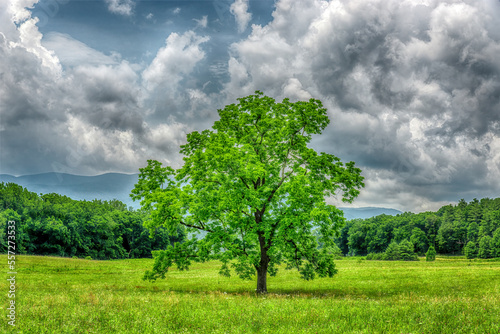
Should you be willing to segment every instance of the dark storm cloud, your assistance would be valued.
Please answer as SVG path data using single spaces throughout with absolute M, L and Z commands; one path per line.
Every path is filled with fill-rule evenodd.
M 400 200 L 400 206 L 426 208 L 428 203 L 466 194 L 474 193 L 479 197 L 499 191 L 499 176 L 500 72 L 500 35 L 497 28 L 500 24 L 500 3 L 493 1 L 331 1 L 327 4 L 312 0 L 299 3 L 284 0 L 277 3 L 273 23 L 255 29 L 249 38 L 234 45 L 229 69 L 232 79 L 226 90 L 248 93 L 261 87 L 269 88 L 268 93 L 281 98 L 292 77 L 298 82 L 296 96 L 309 94 L 322 100 L 329 109 L 332 124 L 326 131 L 326 136 L 313 142 L 318 149 L 330 151 L 345 160 L 355 160 L 365 171 L 369 187 L 361 194 L 360 201 L 373 202 L 379 193 L 390 202 Z M 292 25 L 306 9 L 314 15 L 304 15 L 299 29 L 282 29 Z M 272 58 L 263 58 L 261 50 L 269 49 L 268 45 L 277 45 Z
M 137 86 L 138 76 L 128 63 L 123 62 L 114 66 L 110 65 L 94 67 L 77 67 L 72 73 L 72 78 L 76 85 L 74 93 L 79 95 L 74 97 L 74 102 L 81 98 L 81 104 L 70 107 L 71 112 L 82 117 L 94 126 L 108 130 L 119 130 L 123 131 L 130 130 L 137 135 L 142 135 L 144 132 L 144 121 L 140 106 L 140 90 Z
M 354 160 L 363 170 L 367 186 L 357 201 L 357 205 L 385 205 L 404 210 L 432 209 L 459 198 L 494 196 L 500 192 L 500 14 L 500 3 L 496 1 L 378 0 L 331 1 L 303 0 L 280 0 L 273 3 L 246 0 L 205 2 L 195 7 L 192 2 L 110 1 L 103 3 L 68 2 L 38 29 L 29 12 L 19 4 L 10 7 L 0 2 L 0 63 L 1 171 L 16 174 L 56 170 L 80 174 L 96 174 L 108 171 L 136 172 L 150 157 L 177 166 L 182 162 L 178 152 L 188 132 L 209 128 L 218 117 L 216 110 L 259 89 L 279 100 L 285 97 L 295 100 L 320 99 L 328 109 L 331 125 L 311 143 L 317 150 L 332 153 L 345 160 Z
M 52 45 L 64 44 L 86 52 L 76 57 L 77 52 L 67 53 L 65 60 L 69 60 L 64 71 L 57 56 L 41 44 L 42 37 L 29 13 L 18 10 L 10 15 L 24 14 L 16 29 L 10 29 L 14 22 L 3 22 L 0 26 L 0 53 L 2 60 L 0 64 L 0 110 L 1 172 L 18 175 L 52 171 L 79 174 L 95 174 L 111 171 L 136 172 L 138 167 L 149 157 L 159 155 L 158 150 L 166 147 L 165 141 L 175 142 L 176 136 L 171 134 L 163 135 L 161 130 L 182 133 L 183 126 L 160 127 L 156 124 L 149 125 L 144 122 L 144 112 L 141 105 L 143 98 L 137 67 L 125 61 L 108 57 L 66 36 L 52 40 Z M 91 62 L 79 64 L 74 60 L 91 58 Z

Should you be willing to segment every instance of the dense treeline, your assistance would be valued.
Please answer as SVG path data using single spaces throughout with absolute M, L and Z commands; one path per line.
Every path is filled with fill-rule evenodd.
M 108 201 L 77 201 L 65 196 L 54 194 L 39 195 L 13 183 L 0 183 L 0 252 L 7 252 L 7 221 L 16 221 L 16 252 L 28 254 L 87 257 L 95 259 L 113 259 L 151 257 L 151 250 L 164 249 L 170 244 L 176 241 L 182 241 L 186 235 L 179 229 L 177 236 L 169 236 L 166 230 L 159 228 L 155 230 L 154 237 L 150 239 L 150 232 L 143 227 L 143 222 L 148 216 L 146 212 L 140 211 L 134 211 L 118 200 Z
M 415 252 L 420 255 L 425 254 L 431 245 L 441 254 L 458 255 L 464 254 L 469 258 L 479 257 L 484 258 L 500 257 L 500 198 L 494 199 L 485 198 L 480 201 L 476 199 L 468 203 L 462 199 L 456 206 L 450 205 L 444 206 L 436 212 L 427 212 L 418 214 L 406 213 L 395 216 L 382 215 L 368 219 L 360 219 L 348 221 L 342 230 L 340 236 L 337 240 L 338 245 L 344 255 L 364 255 L 385 253 L 390 244 L 399 244 L 407 241 L 412 244 Z
M 155 236 L 151 239 L 149 231 L 143 227 L 143 222 L 148 216 L 147 212 L 133 210 L 119 201 L 79 201 L 57 194 L 38 195 L 14 183 L 0 183 L 0 252 L 7 252 L 7 222 L 11 220 L 16 221 L 16 252 L 28 254 L 89 257 L 96 259 L 113 259 L 151 257 L 151 250 L 165 249 L 168 245 L 186 239 L 183 230 L 178 230 L 177 236 L 170 235 L 162 228 L 155 229 Z M 485 258 L 500 257 L 500 198 L 494 199 L 485 198 L 468 203 L 462 200 L 456 206 L 450 205 L 443 207 L 436 212 L 427 212 L 418 214 L 406 213 L 395 216 L 381 215 L 367 219 L 357 219 L 348 221 L 341 231 L 337 243 L 343 255 L 369 255 L 369 259 L 414 259 L 410 249 L 416 254 L 424 255 L 432 245 L 440 254 L 465 255 L 469 258 Z

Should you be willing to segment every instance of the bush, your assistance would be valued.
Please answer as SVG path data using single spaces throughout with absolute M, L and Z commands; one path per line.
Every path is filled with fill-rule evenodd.
M 390 243 L 385 252 L 384 260 L 398 260 L 401 258 L 400 253 L 399 245 L 394 241 Z
M 385 258 L 384 253 L 369 253 L 366 258 L 366 260 L 384 260 Z
M 78 259 L 78 257 L 76 255 L 71 258 L 73 259 Z
M 334 259 L 342 259 L 343 257 L 343 255 L 341 250 L 335 243 L 333 246 L 328 248 L 328 253 L 332 254 L 334 257 Z
M 371 253 L 367 255 L 366 260 L 393 260 L 414 261 L 418 261 L 418 256 L 414 251 L 414 247 L 412 243 L 406 239 L 399 244 L 395 241 L 391 242 L 384 253 Z
M 465 255 L 467 259 L 472 259 L 476 258 L 478 254 L 477 249 L 476 243 L 470 240 L 464 248 L 464 255 Z
M 426 253 L 426 261 L 435 261 L 436 257 L 436 251 L 434 247 L 434 246 L 431 245 Z
M 411 242 L 406 239 L 405 239 L 397 246 L 399 247 L 400 259 L 404 261 L 418 261 L 418 257 L 416 253 L 414 251 L 414 246 Z
M 86 256 L 85 259 L 88 260 L 92 260 L 92 257 L 90 256 Z

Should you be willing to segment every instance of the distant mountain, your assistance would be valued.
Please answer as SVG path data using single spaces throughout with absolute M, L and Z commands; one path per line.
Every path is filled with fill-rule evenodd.
M 28 175 L 16 177 L 8 174 L 0 174 L 0 182 L 12 182 L 20 185 L 35 193 L 56 193 L 67 196 L 76 200 L 92 200 L 96 199 L 107 200 L 118 199 L 127 205 L 136 208 L 140 207 L 138 202 L 133 202 L 129 195 L 138 179 L 138 174 L 132 174 L 110 173 L 94 176 L 83 176 L 61 173 L 44 173 L 42 174 Z
M 63 173 L 44 173 L 42 174 L 28 175 L 16 177 L 8 174 L 0 174 L 0 182 L 10 182 L 18 184 L 33 192 L 45 194 L 50 193 L 56 193 L 67 196 L 76 200 L 92 200 L 96 199 L 107 200 L 117 199 L 130 206 L 136 209 L 140 207 L 138 202 L 133 202 L 129 195 L 134 186 L 138 180 L 138 174 L 109 173 L 96 176 L 81 176 Z M 394 209 L 373 207 L 363 207 L 359 208 L 339 208 L 344 211 L 344 216 L 349 220 L 360 218 L 364 219 L 373 217 L 381 214 L 392 215 L 402 214 L 402 212 Z
M 359 208 L 339 208 L 344 212 L 344 216 L 347 220 L 358 219 L 364 219 L 374 217 L 382 214 L 394 216 L 398 214 L 404 213 L 395 209 L 375 207 L 361 207 Z

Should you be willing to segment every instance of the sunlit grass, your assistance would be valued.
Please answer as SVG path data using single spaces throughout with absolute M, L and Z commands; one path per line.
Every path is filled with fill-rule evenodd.
M 296 271 L 280 270 L 277 277 L 268 278 L 269 295 L 261 296 L 255 295 L 255 281 L 243 281 L 236 277 L 226 278 L 218 275 L 219 263 L 213 262 L 193 265 L 190 271 L 170 270 L 166 279 L 153 283 L 142 281 L 143 272 L 152 266 L 152 259 L 103 261 L 31 256 L 17 256 L 16 296 L 17 326 L 13 332 L 22 333 L 500 333 L 500 261 L 472 261 L 461 258 L 439 258 L 434 262 L 407 262 L 367 261 L 360 259 L 343 259 L 336 262 L 339 272 L 333 279 L 318 279 L 307 282 L 300 279 Z M 5 297 L 1 311 L 6 315 L 8 285 L 4 279 L 0 285 Z M 4 315 L 1 332 L 12 331 Z M 7 263 L 6 255 L 1 255 L 2 263 Z

